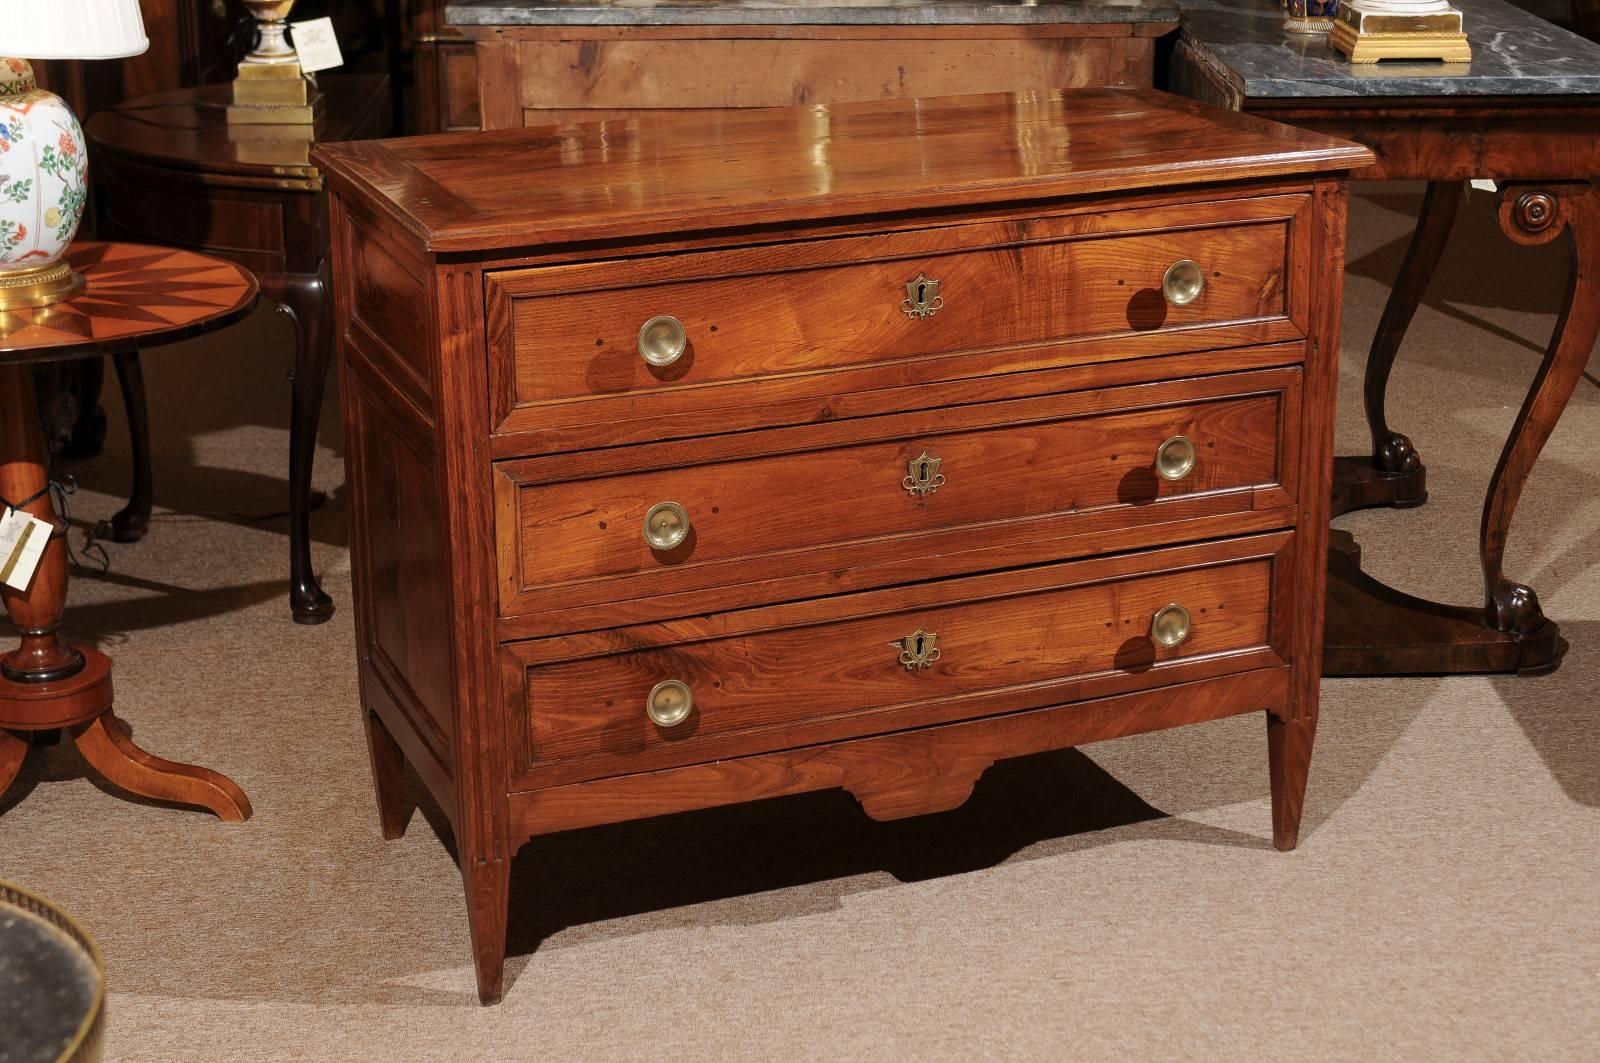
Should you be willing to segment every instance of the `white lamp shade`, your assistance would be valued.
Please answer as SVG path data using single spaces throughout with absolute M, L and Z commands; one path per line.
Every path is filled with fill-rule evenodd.
M 149 48 L 138 0 L 0 0 L 0 56 L 32 60 L 57 59 L 113 59 L 141 54 Z

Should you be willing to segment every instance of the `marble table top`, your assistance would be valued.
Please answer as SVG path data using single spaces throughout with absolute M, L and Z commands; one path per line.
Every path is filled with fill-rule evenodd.
M 1247 98 L 1374 97 L 1475 95 L 1563 95 L 1600 93 L 1600 46 L 1501 0 L 1452 0 L 1462 13 L 1473 56 L 1469 63 L 1409 62 L 1386 61 L 1369 65 L 1352 65 L 1320 36 L 1284 32 L 1284 14 L 1277 0 L 1183 0 L 1182 33 L 1206 55 L 1214 71 L 1227 79 Z
M 454 26 L 597 25 L 938 25 L 1176 23 L 1180 14 L 1177 0 L 452 0 L 446 11 L 446 22 Z

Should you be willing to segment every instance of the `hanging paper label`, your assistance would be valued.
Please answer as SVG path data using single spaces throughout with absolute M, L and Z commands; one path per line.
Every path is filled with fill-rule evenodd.
M 343 65 L 343 59 L 331 17 L 324 17 L 291 24 L 292 40 L 303 72 L 311 73 Z
M 0 582 L 20 592 L 26 592 L 53 531 L 52 525 L 20 510 L 5 509 L 0 515 Z

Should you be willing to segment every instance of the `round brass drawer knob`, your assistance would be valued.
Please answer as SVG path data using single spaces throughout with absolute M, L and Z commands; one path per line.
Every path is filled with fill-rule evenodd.
M 690 520 L 685 508 L 676 502 L 666 501 L 652 506 L 646 514 L 643 524 L 643 537 L 652 550 L 669 551 L 681 545 L 686 539 L 690 531 Z
M 692 691 L 687 684 L 679 680 L 671 679 L 659 682 L 651 689 L 646 702 L 646 715 L 658 726 L 668 728 L 680 725 L 690 716 L 694 707 Z
M 688 339 L 685 328 L 679 320 L 669 314 L 649 318 L 641 327 L 638 339 L 638 348 L 641 356 L 650 366 L 661 367 L 670 366 L 681 358 L 687 349 Z
M 1185 306 L 1195 301 L 1203 291 L 1205 283 L 1204 271 L 1195 261 L 1184 258 L 1172 264 L 1165 272 L 1162 282 L 1162 292 L 1167 301 L 1174 306 Z
M 1165 440 L 1158 448 L 1155 459 L 1155 470 L 1161 478 L 1170 481 L 1181 481 L 1190 475 L 1197 463 L 1197 448 L 1191 439 L 1181 434 Z
M 1169 648 L 1174 648 L 1186 641 L 1191 632 L 1191 616 L 1187 609 L 1177 604 L 1170 604 L 1158 610 L 1153 616 L 1151 628 L 1152 639 L 1159 645 Z

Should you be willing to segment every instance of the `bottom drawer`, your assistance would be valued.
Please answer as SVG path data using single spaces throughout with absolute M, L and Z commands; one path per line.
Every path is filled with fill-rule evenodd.
M 1285 532 L 1005 572 L 597 633 L 505 645 L 504 676 L 516 790 L 762 752 L 1092 697 L 1283 663 L 1294 612 L 1285 599 L 1294 589 L 1283 574 L 1294 538 Z

